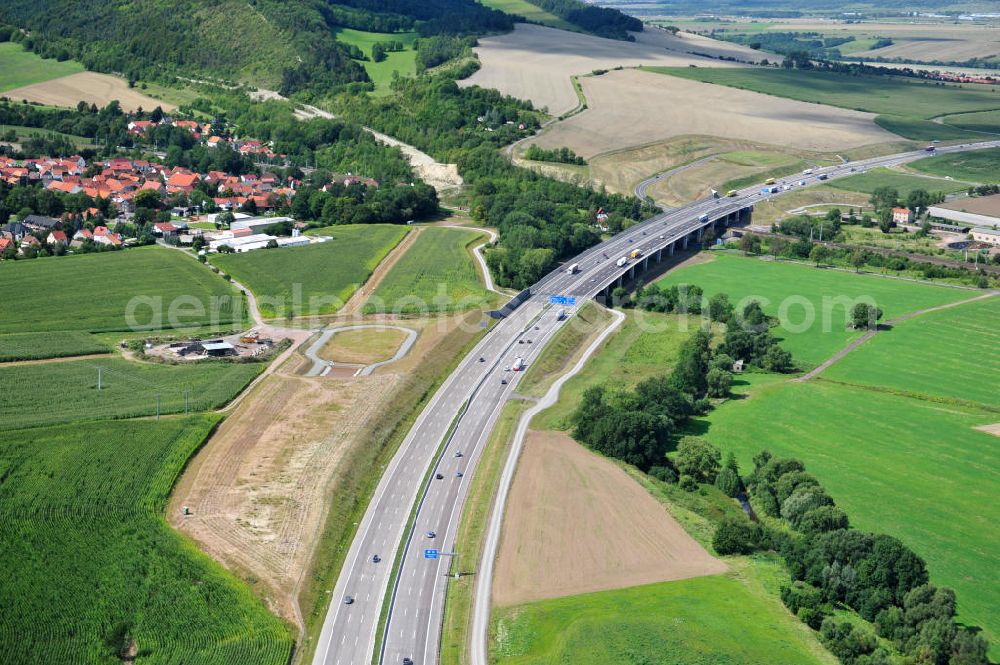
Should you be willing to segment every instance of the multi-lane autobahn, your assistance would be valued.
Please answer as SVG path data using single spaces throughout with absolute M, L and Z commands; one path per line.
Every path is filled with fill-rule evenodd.
M 557 316 L 559 308 L 548 306 L 548 295 L 571 295 L 580 300 L 599 294 L 631 271 L 718 220 L 747 209 L 763 198 L 758 185 L 738 191 L 736 196 L 702 200 L 664 213 L 632 227 L 566 262 L 580 266 L 577 273 L 555 270 L 532 287 L 533 296 L 506 318 L 498 322 L 462 361 L 429 401 L 384 473 L 357 532 L 331 597 L 330 608 L 316 645 L 313 665 L 368 665 L 376 655 L 376 663 L 401 664 L 408 659 L 417 665 L 437 664 L 448 572 L 458 569 L 454 557 L 454 538 L 471 479 L 483 447 L 505 403 L 510 399 L 521 373 L 512 370 L 519 356 L 528 366 L 564 322 Z M 929 155 L 924 151 L 916 151 L 817 169 L 811 175 L 781 178 L 775 186 L 796 189 L 816 183 L 819 175 L 830 181 L 872 168 L 895 166 Z M 1000 146 L 1000 140 L 937 148 L 940 154 Z M 474 553 L 458 552 L 462 569 L 475 569 Z M 643 257 L 619 267 L 617 260 L 638 249 Z M 388 593 L 389 603 L 384 627 L 378 623 Z M 426 549 L 439 550 L 438 558 L 424 558 Z M 381 648 L 375 653 L 378 635 L 382 635 Z M 391 575 L 398 556 L 398 576 Z M 473 635 L 472 639 L 484 640 L 486 635 Z

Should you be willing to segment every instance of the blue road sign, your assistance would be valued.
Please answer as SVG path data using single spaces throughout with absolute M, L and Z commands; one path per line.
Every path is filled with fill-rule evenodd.
M 572 296 L 568 296 L 550 295 L 549 300 L 550 304 L 559 305 L 565 305 L 574 306 L 576 303 L 576 299 Z
M 437 559 L 439 554 L 439 550 L 435 549 L 424 549 L 424 559 Z

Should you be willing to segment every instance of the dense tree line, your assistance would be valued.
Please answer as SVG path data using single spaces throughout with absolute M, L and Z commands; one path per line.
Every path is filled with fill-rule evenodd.
M 572 256 L 601 241 L 595 226 L 595 214 L 600 207 L 615 218 L 619 227 L 650 214 L 650 210 L 638 199 L 582 188 L 513 166 L 493 148 L 484 145 L 463 154 L 457 163 L 469 187 L 469 204 L 474 218 L 496 227 L 500 232 L 500 243 L 486 253 L 487 262 L 498 283 L 516 288 L 525 288 L 542 277 L 561 260 Z
M 309 186 L 298 189 L 289 208 L 295 219 L 312 221 L 312 226 L 324 226 L 337 224 L 404 223 L 411 220 L 427 218 L 439 212 L 436 191 L 422 182 L 413 186 L 381 187 L 367 187 L 360 183 L 347 186 L 340 182 L 328 186 L 326 192 Z
M 533 4 L 589 32 L 602 37 L 634 41 L 633 37 L 628 32 L 640 32 L 644 29 L 640 19 L 628 15 L 616 9 L 606 8 L 586 3 L 581 0 L 527 0 Z
M 567 147 L 563 147 L 556 149 L 545 149 L 533 144 L 528 147 L 524 154 L 524 158 L 529 160 L 562 163 L 576 165 L 586 165 L 586 160 L 579 156 L 573 151 Z
M 445 35 L 437 35 L 418 39 L 415 44 L 417 68 L 422 72 L 464 55 L 471 54 L 471 47 L 476 46 L 476 38 L 467 36 Z
M 756 33 L 735 33 L 725 30 L 712 30 L 710 36 L 732 42 L 746 45 L 756 50 L 763 50 L 784 55 L 796 52 L 804 52 L 813 58 L 821 58 L 838 59 L 841 55 L 838 47 L 856 40 L 853 35 L 833 37 L 825 37 L 819 32 L 777 32 L 767 31 Z
M 973 631 L 955 625 L 955 592 L 928 584 L 928 574 L 923 559 L 893 536 L 850 530 L 848 517 L 798 459 L 773 457 L 766 449 L 754 457 L 754 471 L 744 480 L 754 507 L 769 518 L 780 520 L 791 529 L 787 532 L 766 525 L 731 519 L 721 522 L 712 541 L 719 554 L 749 553 L 759 549 L 776 549 L 782 554 L 794 583 L 781 589 L 782 602 L 805 623 L 820 631 L 820 639 L 841 661 L 849 665 L 872 665 L 893 662 L 890 652 L 878 646 L 873 634 L 833 615 L 836 608 L 848 607 L 873 624 L 878 636 L 890 640 L 899 651 L 916 662 L 940 665 L 986 665 L 987 642 Z

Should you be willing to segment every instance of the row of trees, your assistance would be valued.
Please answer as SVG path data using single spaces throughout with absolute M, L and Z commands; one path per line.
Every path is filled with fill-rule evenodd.
M 434 188 L 423 183 L 418 183 L 411 187 L 367 187 L 360 183 L 347 186 L 335 182 L 324 191 L 310 187 L 301 187 L 291 201 L 290 212 L 296 219 L 312 221 L 314 226 L 325 226 L 337 224 L 402 223 L 412 220 L 428 218 L 438 212 L 438 199 Z
M 761 549 L 777 550 L 782 554 L 794 582 L 781 590 L 782 601 L 804 622 L 820 632 L 821 641 L 847 665 L 872 665 L 893 662 L 889 651 L 880 647 L 871 633 L 833 615 L 836 608 L 848 607 L 873 623 L 877 636 L 890 640 L 899 651 L 916 662 L 938 665 L 986 665 L 987 642 L 974 632 L 955 625 L 955 592 L 929 584 L 925 562 L 895 537 L 849 529 L 849 520 L 814 476 L 808 473 L 800 460 L 773 457 L 766 449 L 754 457 L 754 470 L 744 481 L 754 508 L 764 515 L 787 524 L 788 531 L 743 519 L 723 520 L 713 538 L 713 545 L 720 554 L 744 554 Z
M 640 19 L 630 16 L 616 9 L 606 8 L 586 3 L 581 0 L 528 0 L 533 4 L 591 33 L 608 38 L 635 41 L 629 32 L 642 32 L 643 24 Z
M 524 157 L 529 160 L 562 163 L 576 165 L 586 165 L 586 160 L 567 147 L 563 147 L 556 149 L 545 149 L 533 144 L 524 152 Z

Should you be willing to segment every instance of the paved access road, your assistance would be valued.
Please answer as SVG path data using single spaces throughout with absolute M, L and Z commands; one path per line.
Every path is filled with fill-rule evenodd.
M 596 295 L 633 267 L 634 261 L 620 268 L 615 260 L 639 248 L 647 257 L 731 212 L 746 208 L 762 198 L 759 186 L 740 190 L 735 197 L 703 200 L 665 213 L 638 224 L 567 262 L 579 264 L 579 272 L 553 271 L 532 288 L 534 295 L 508 318 L 497 323 L 448 378 L 422 412 L 384 474 L 359 528 L 331 597 L 331 605 L 316 647 L 314 665 L 366 665 L 372 661 L 380 612 L 389 587 L 390 574 L 397 551 L 403 553 L 398 582 L 392 590 L 391 609 L 378 662 L 399 665 L 408 657 L 417 665 L 437 664 L 444 600 L 451 557 L 423 559 L 423 550 L 432 547 L 450 553 L 470 480 L 482 448 L 504 403 L 510 398 L 520 373 L 503 371 L 520 355 L 530 365 L 544 344 L 561 326 L 556 308 L 546 307 L 547 294 L 575 295 L 578 300 Z M 917 151 L 817 169 L 811 174 L 780 179 L 776 186 L 798 189 L 802 179 L 813 185 L 820 174 L 831 180 L 876 167 L 894 166 L 928 156 L 925 151 Z M 1000 146 L 999 141 L 938 148 L 940 154 Z M 447 442 L 452 423 L 464 412 Z M 411 529 L 408 520 L 415 509 L 415 519 Z M 376 554 L 382 558 L 378 564 L 371 559 Z M 462 568 L 475 569 L 467 560 Z M 485 641 L 484 634 L 471 636 Z

